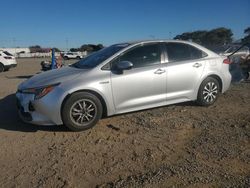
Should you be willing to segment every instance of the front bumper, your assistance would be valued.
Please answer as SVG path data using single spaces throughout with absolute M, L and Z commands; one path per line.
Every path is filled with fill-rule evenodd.
M 25 122 L 34 124 L 39 125 L 60 125 L 62 124 L 61 115 L 61 100 L 57 97 L 61 97 L 58 94 L 58 89 L 57 91 L 53 91 L 42 98 L 38 100 L 34 100 L 34 94 L 26 94 L 19 92 L 16 93 L 16 102 L 20 118 Z

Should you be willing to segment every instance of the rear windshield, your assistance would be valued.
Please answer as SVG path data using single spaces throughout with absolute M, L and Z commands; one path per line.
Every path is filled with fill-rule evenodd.
M 104 48 L 94 53 L 93 53 L 85 58 L 76 63 L 70 66 L 72 66 L 78 68 L 86 69 L 87 68 L 93 68 L 95 67 L 106 60 L 113 55 L 123 49 L 129 46 L 131 44 L 124 43 L 126 44 L 118 44 L 110 46 L 106 48 Z

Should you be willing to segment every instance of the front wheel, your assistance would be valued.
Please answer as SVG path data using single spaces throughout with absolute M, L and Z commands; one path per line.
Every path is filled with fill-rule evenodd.
M 64 105 L 62 111 L 62 118 L 64 125 L 68 127 L 70 130 L 75 131 L 82 131 L 91 128 L 98 122 L 102 115 L 102 105 L 99 99 L 94 95 L 90 93 L 84 92 L 80 92 L 78 93 L 72 94 L 67 100 Z
M 214 104 L 218 97 L 220 90 L 220 86 L 219 82 L 215 78 L 209 77 L 208 76 L 201 84 L 198 93 L 197 99 L 197 103 L 202 106 L 209 106 L 213 104 Z

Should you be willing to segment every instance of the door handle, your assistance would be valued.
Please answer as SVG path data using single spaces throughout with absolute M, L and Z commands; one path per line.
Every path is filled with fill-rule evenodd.
M 200 63 L 195 63 L 193 66 L 193 67 L 198 68 L 202 66 L 202 64 Z
M 158 69 L 153 73 L 158 74 L 162 74 L 166 72 L 164 69 Z

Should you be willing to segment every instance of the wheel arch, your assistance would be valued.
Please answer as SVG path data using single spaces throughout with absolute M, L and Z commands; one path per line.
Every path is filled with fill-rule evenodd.
M 102 95 L 95 91 L 88 89 L 81 89 L 83 90 L 78 90 L 73 92 L 66 95 L 66 97 L 64 97 L 61 107 L 61 116 L 62 114 L 62 110 L 65 103 L 70 96 L 76 93 L 83 92 L 91 93 L 92 94 L 96 96 L 100 101 L 102 105 L 103 110 L 102 117 L 107 117 L 108 112 L 107 111 L 107 105 L 105 100 L 102 96 Z
M 201 80 L 198 85 L 196 91 L 195 95 L 194 93 L 195 100 L 196 100 L 198 96 L 198 92 L 200 88 L 203 81 L 208 78 L 211 77 L 215 79 L 219 82 L 220 86 L 220 92 L 224 91 L 222 89 L 223 85 L 221 77 L 216 74 L 210 74 L 206 76 L 202 79 Z
M 221 93 L 223 91 L 222 89 L 223 85 L 222 80 L 217 74 L 212 74 L 208 75 L 202 79 L 202 80 L 198 88 L 196 96 L 196 100 L 197 104 L 201 105 L 202 106 L 209 106 L 213 104 L 216 100 L 219 97 L 214 97 L 214 100 L 209 102 L 209 101 L 204 102 L 203 96 L 201 97 L 202 90 L 201 92 L 201 90 L 205 85 L 203 84 L 204 82 L 205 81 L 210 78 L 210 79 L 212 78 L 216 80 L 218 82 L 219 86 L 219 92 L 217 94 Z M 208 80 L 207 82 L 204 84 L 207 84 Z
M 222 92 L 223 88 L 223 83 L 221 78 L 219 78 L 221 77 L 215 74 L 210 74 L 212 75 L 208 75 L 203 81 L 207 78 L 210 77 L 211 77 L 215 79 L 219 82 L 220 88 L 220 92 Z

